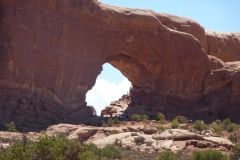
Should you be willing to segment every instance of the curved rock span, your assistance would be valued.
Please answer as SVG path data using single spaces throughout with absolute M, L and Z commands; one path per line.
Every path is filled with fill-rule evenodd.
M 131 97 L 132 102 L 128 109 L 129 111 L 134 110 L 140 106 L 145 106 L 140 110 L 147 113 L 161 111 L 166 113 L 170 116 L 180 114 L 196 118 L 200 117 L 209 119 L 229 117 L 236 120 L 240 113 L 240 62 L 236 62 L 240 59 L 240 33 L 223 33 L 205 32 L 204 28 L 193 20 L 166 14 L 159 14 L 149 10 L 133 9 L 122 8 L 105 5 L 95 0 L 67 0 L 63 1 L 53 0 L 0 0 L 0 123 L 15 121 L 18 125 L 39 127 L 51 123 L 60 122 L 81 122 L 94 115 L 94 109 L 86 106 L 85 97 L 86 93 L 94 85 L 96 78 L 101 71 L 104 63 L 110 63 L 122 72 L 132 83 Z

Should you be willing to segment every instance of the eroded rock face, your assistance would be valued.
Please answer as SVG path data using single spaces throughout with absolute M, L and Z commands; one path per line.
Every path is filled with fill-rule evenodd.
M 208 32 L 206 33 L 206 37 L 208 44 L 208 54 L 215 56 L 226 62 L 233 61 L 239 61 L 240 59 L 240 33 L 220 33 L 212 32 Z
M 204 28 L 192 20 L 165 14 L 159 14 L 152 11 L 136 9 L 130 9 L 108 6 L 94 0 L 68 0 L 64 1 L 52 0 L 35 1 L 27 0 L 0 0 L 0 109 L 0 122 L 15 121 L 18 125 L 39 127 L 47 124 L 59 122 L 81 122 L 94 115 L 94 108 L 86 107 L 85 96 L 87 91 L 94 85 L 97 75 L 101 72 L 102 66 L 105 62 L 110 63 L 121 71 L 132 83 L 133 87 L 131 93 L 132 103 L 128 110 L 135 110 L 138 105 L 146 106 L 144 112 L 164 111 L 170 115 L 180 114 L 196 117 L 212 118 L 229 116 L 234 119 L 239 113 L 240 86 L 239 77 L 239 62 L 226 63 L 222 61 L 238 60 L 239 46 L 239 33 L 225 34 L 218 38 L 220 34 L 214 33 L 205 33 Z M 223 108 L 228 105 L 228 114 Z M 208 54 L 218 57 L 216 58 L 209 58 Z M 223 41 L 224 49 L 220 48 Z

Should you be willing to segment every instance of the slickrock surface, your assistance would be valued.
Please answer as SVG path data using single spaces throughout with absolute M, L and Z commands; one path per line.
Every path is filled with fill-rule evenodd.
M 0 0 L 0 122 L 5 123 L 13 120 L 18 126 L 38 128 L 58 122 L 71 123 L 83 122 L 94 116 L 95 112 L 93 108 L 86 106 L 85 95 L 93 86 L 98 75 L 101 71 L 104 63 L 110 63 L 122 72 L 132 83 L 133 87 L 130 94 L 132 102 L 126 111 L 130 113 L 135 112 L 154 113 L 158 111 L 164 112 L 168 116 L 183 115 L 195 118 L 213 119 L 229 117 L 236 121 L 239 117 L 240 109 L 240 62 L 223 63 L 227 61 L 238 61 L 240 52 L 240 33 L 230 33 L 226 34 L 211 32 L 206 33 L 204 28 L 193 20 L 166 14 L 160 14 L 147 10 L 123 8 L 105 5 L 95 0 L 67 0 L 63 1 L 53 0 Z
M 183 129 L 167 129 L 163 131 L 158 130 L 159 122 L 136 122 L 132 124 L 134 122 L 127 122 L 119 126 L 107 127 L 97 127 L 81 125 L 61 124 L 51 126 L 46 130 L 39 132 L 30 132 L 23 134 L 22 133 L 6 132 L 0 131 L 0 147 L 8 148 L 12 142 L 17 141 L 21 141 L 25 137 L 30 141 L 37 141 L 40 137 L 44 135 L 53 136 L 57 136 L 66 137 L 71 140 L 77 140 L 87 144 L 92 143 L 96 145 L 101 148 L 105 147 L 107 145 L 115 145 L 127 150 L 147 152 L 153 153 L 168 150 L 175 152 L 180 151 L 196 150 L 207 149 L 214 149 L 222 151 L 229 153 L 231 149 L 234 145 L 231 141 L 223 137 L 217 137 L 213 135 L 207 136 L 201 133 L 196 133 Z M 146 132 L 147 127 L 151 128 L 155 132 Z

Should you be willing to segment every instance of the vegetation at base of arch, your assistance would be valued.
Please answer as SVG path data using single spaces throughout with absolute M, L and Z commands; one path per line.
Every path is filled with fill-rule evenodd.
M 86 145 L 81 143 L 77 141 L 71 141 L 61 137 L 56 137 L 42 136 L 39 141 L 35 142 L 29 142 L 25 140 L 18 142 L 13 143 L 10 147 L 5 149 L 1 148 L 0 151 L 0 159 L 3 160 L 59 160 L 92 160 L 97 159 L 95 160 L 114 159 L 121 159 L 121 151 L 116 147 L 112 145 L 108 145 L 102 149 L 98 148 L 93 144 Z
M 147 120 L 150 118 L 145 114 L 141 115 L 143 114 L 132 114 L 130 118 L 131 120 L 136 121 L 140 121 Z

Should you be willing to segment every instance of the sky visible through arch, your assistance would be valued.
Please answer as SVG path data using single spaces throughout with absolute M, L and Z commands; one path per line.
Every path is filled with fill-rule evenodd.
M 167 13 L 176 15 L 181 16 L 195 20 L 199 23 L 207 30 L 222 32 L 240 32 L 240 0 L 176 0 L 99 0 L 103 3 L 111 5 L 133 8 L 150 9 L 162 13 Z M 88 104 L 94 106 L 96 109 L 98 114 L 100 114 L 100 111 L 112 101 L 116 100 L 129 91 L 131 84 L 120 72 L 109 64 L 104 64 L 102 73 L 98 77 L 95 85 L 92 90 L 87 93 L 86 100 Z

